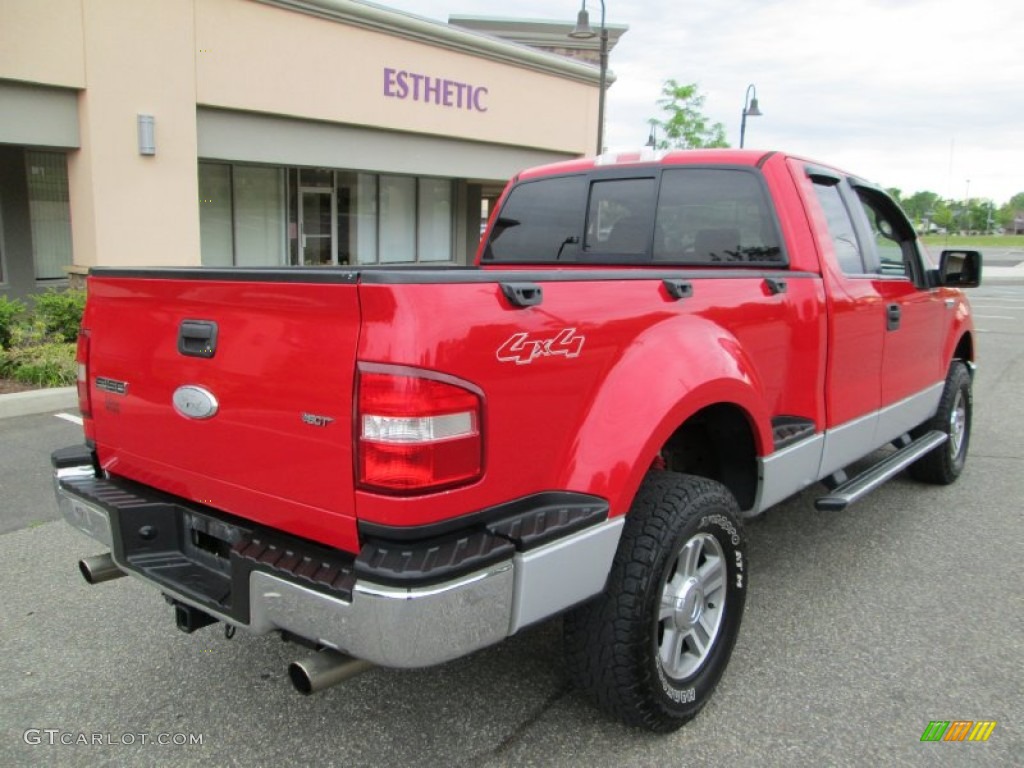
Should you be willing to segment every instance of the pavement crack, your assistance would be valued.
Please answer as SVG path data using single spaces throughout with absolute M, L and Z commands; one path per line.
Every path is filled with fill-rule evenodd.
M 476 766 L 485 760 L 500 757 L 505 754 L 538 722 L 561 700 L 567 696 L 572 689 L 571 685 L 565 683 L 552 692 L 536 710 L 518 725 L 503 739 L 493 748 L 477 755 L 469 763 Z

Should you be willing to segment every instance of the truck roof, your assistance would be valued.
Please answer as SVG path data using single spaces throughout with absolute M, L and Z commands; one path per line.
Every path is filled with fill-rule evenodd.
M 764 150 L 723 148 L 717 149 L 671 150 L 656 150 L 649 147 L 608 152 L 596 157 L 588 157 L 535 167 L 524 171 L 518 175 L 518 180 L 556 175 L 586 172 L 598 167 L 632 165 L 652 165 L 659 166 L 700 164 L 756 166 L 769 156 L 776 153 Z

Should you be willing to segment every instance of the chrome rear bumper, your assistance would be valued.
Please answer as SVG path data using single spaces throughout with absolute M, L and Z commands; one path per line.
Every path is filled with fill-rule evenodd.
M 164 581 L 157 581 L 119 558 L 118 530 L 105 506 L 74 491 L 75 478 L 93 477 L 91 466 L 56 469 L 55 490 L 62 516 L 71 526 L 111 548 L 114 563 L 127 573 L 153 585 L 173 599 L 257 635 L 280 631 L 385 667 L 423 667 L 445 662 L 497 643 L 523 627 L 553 615 L 603 590 L 624 521 L 622 517 L 601 522 L 469 573 L 447 581 L 421 586 L 395 586 L 357 577 L 348 598 L 259 569 L 248 573 L 248 612 L 243 618 L 212 607 Z

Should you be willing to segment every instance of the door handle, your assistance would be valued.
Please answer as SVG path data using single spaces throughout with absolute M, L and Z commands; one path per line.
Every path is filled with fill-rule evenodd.
M 889 304 L 886 309 L 887 323 L 887 330 L 890 331 L 896 330 L 900 327 L 901 313 L 901 308 L 899 304 Z

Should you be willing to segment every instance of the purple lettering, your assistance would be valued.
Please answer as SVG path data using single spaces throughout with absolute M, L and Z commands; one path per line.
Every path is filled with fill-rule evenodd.
M 385 98 L 410 99 L 451 108 L 465 109 L 469 111 L 488 112 L 487 98 L 489 94 L 489 88 L 389 67 L 384 67 L 383 94 Z
M 442 80 L 427 76 L 424 78 L 425 82 L 424 92 L 425 90 L 424 101 L 429 102 L 433 99 L 434 104 L 441 104 L 441 90 Z
M 486 106 L 481 103 L 481 97 L 490 93 L 487 87 L 479 87 L 477 88 L 471 88 L 472 94 L 472 102 L 474 110 L 481 112 L 487 112 L 488 110 Z

